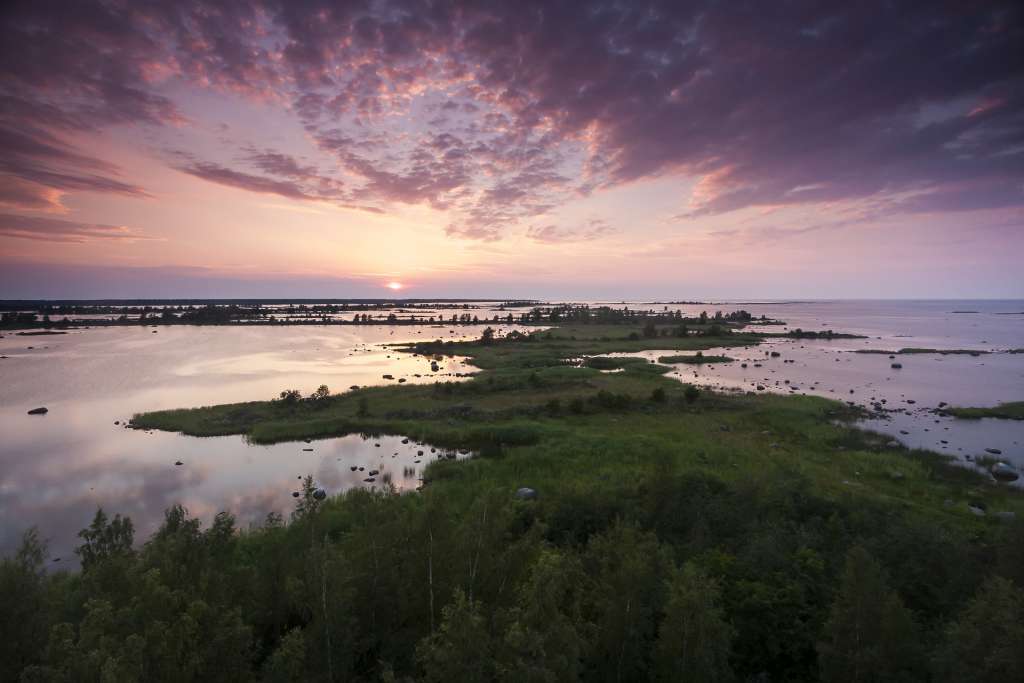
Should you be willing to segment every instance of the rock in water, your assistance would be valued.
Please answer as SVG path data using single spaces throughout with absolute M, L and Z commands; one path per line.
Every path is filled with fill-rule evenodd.
M 45 407 L 39 407 L 29 410 L 28 413 L 30 415 L 42 415 L 48 413 L 48 409 Z
M 892 369 L 902 369 L 902 364 L 900 363 L 892 363 L 891 366 Z
M 990 468 L 990 472 L 996 480 L 1009 482 L 1016 481 L 1019 477 L 1019 473 L 1011 466 L 1003 462 L 998 462 Z
M 986 448 L 985 451 L 990 454 L 997 455 L 1001 455 L 1002 451 L 1000 449 L 994 448 Z
M 518 489 L 515 493 L 515 498 L 521 500 L 533 500 L 537 498 L 537 494 L 536 490 L 528 487 L 523 487 Z

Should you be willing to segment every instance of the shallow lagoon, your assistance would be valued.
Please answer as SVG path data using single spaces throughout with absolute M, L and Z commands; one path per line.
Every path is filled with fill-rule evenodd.
M 324 383 L 337 393 L 352 385 L 385 384 L 384 373 L 414 383 L 456 379 L 475 370 L 456 358 L 443 360 L 437 373 L 431 371 L 429 359 L 391 350 L 381 344 L 428 338 L 458 339 L 479 336 L 479 328 L 403 327 L 175 327 L 158 328 L 115 327 L 72 331 L 65 335 L 25 336 L 4 332 L 0 345 L 0 409 L 0 554 L 12 550 L 26 527 L 35 524 L 50 541 L 53 555 L 70 561 L 77 531 L 88 523 L 97 506 L 131 516 L 141 538 L 157 527 L 167 507 L 179 502 L 207 521 L 222 508 L 234 512 L 242 525 L 262 520 L 268 512 L 289 512 L 300 477 L 309 474 L 332 494 L 353 486 L 381 486 L 382 475 L 372 485 L 363 481 L 370 469 L 379 469 L 399 490 L 415 487 L 426 463 L 442 454 L 425 445 L 401 443 L 402 436 L 364 439 L 357 435 L 317 441 L 256 446 L 237 436 L 198 439 L 175 434 L 129 430 L 122 426 L 135 412 L 273 398 L 285 388 L 297 388 L 306 395 Z M 28 416 L 27 410 L 41 405 L 50 409 L 46 416 Z
M 904 444 L 955 456 L 966 464 L 990 447 L 1002 451 L 998 458 L 1024 469 L 1024 421 L 990 419 L 964 420 L 934 414 L 940 402 L 962 406 L 987 406 L 1024 399 L 1024 353 L 1007 353 L 1024 346 L 1024 302 L 974 301 L 883 302 L 739 305 L 755 314 L 787 320 L 788 326 L 751 326 L 754 330 L 777 333 L 798 328 L 808 331 L 828 330 L 865 335 L 863 339 L 820 340 L 776 338 L 756 347 L 707 350 L 706 355 L 729 355 L 735 363 L 675 364 L 669 377 L 719 390 L 767 391 L 816 395 L 855 403 L 870 409 L 874 403 L 882 403 L 886 416 L 862 422 L 864 427 L 893 436 Z M 892 359 L 886 354 L 856 352 L 863 349 L 894 350 L 911 348 L 974 349 L 982 355 L 901 354 Z M 636 355 L 655 360 L 674 351 L 647 351 Z M 722 306 L 727 311 L 737 307 Z

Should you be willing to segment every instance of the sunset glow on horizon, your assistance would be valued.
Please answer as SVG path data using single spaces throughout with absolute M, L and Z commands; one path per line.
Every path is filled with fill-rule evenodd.
M 1017 4 L 984 2 L 970 12 L 939 6 L 871 3 L 782 9 L 767 27 L 759 11 L 706 2 L 592 3 L 587 11 L 559 3 L 283 3 L 267 0 L 213 6 L 196 2 L 125 3 L 87 0 L 70 6 L 15 4 L 1 11 L 3 39 L 0 49 L 0 298 L 375 296 L 382 273 L 401 272 L 415 279 L 417 296 L 550 297 L 1012 297 L 1024 295 L 1018 264 L 1024 243 L 1024 34 Z

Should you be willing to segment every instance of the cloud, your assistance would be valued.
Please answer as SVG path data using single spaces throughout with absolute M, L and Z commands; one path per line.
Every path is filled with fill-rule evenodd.
M 309 200 L 318 199 L 314 195 L 307 193 L 300 184 L 287 180 L 277 180 L 231 169 L 214 163 L 198 162 L 190 165 L 181 166 L 177 169 L 182 172 L 207 181 L 226 186 L 263 194 L 272 194 L 295 200 Z
M 47 1 L 13 5 L 0 16 L 0 123 L 10 134 L 0 142 L 16 158 L 1 170 L 22 183 L 13 198 L 42 207 L 55 192 L 93 191 L 143 197 L 143 190 L 116 179 L 116 169 L 46 138 L 128 124 L 158 129 L 187 123 L 175 98 L 196 90 L 244 97 L 290 111 L 329 164 L 301 162 L 282 153 L 245 146 L 238 166 L 204 157 L 184 169 L 211 182 L 295 199 L 324 198 L 384 211 L 394 203 L 425 204 L 452 214 L 451 236 L 492 240 L 571 200 L 639 179 L 680 173 L 701 180 L 681 217 L 691 219 L 755 207 L 869 200 L 893 213 L 1024 207 L 1024 50 L 1024 10 L 1010 0 L 971 3 L 885 2 L 790 4 L 774 8 L 769 18 L 756 3 L 641 1 L 554 4 L 540 0 L 438 3 L 421 0 L 339 3 L 326 0 L 228 2 L 168 1 L 143 4 L 84 0 L 57 8 Z M 25 140 L 10 133 L 35 128 Z
M 61 200 L 62 192 L 57 189 L 44 186 L 10 175 L 0 175 L 0 205 L 18 209 L 60 211 L 64 210 Z
M 0 193 L 0 203 L 18 208 L 63 210 L 60 200 L 62 194 L 69 191 L 97 192 L 142 198 L 149 196 L 141 187 L 110 176 L 119 174 L 117 167 L 110 163 L 79 152 L 75 147 L 51 132 L 39 128 L 30 123 L 22 123 L 17 130 L 0 122 L 0 175 L 5 181 Z
M 253 150 L 246 159 L 262 171 L 268 174 L 304 180 L 317 177 L 317 170 L 314 166 L 301 164 L 292 156 L 271 150 L 257 151 Z
M 527 232 L 527 237 L 535 241 L 547 244 L 557 244 L 593 241 L 617 232 L 604 221 L 599 219 L 592 219 L 584 225 L 577 228 L 564 228 L 552 224 L 530 227 Z
M 101 241 L 132 242 L 156 239 L 128 227 L 87 223 L 43 217 L 34 217 L 11 214 L 0 214 L 0 236 L 49 242 L 78 243 Z

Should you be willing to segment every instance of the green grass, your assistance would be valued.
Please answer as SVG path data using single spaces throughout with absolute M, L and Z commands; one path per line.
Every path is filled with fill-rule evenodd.
M 734 362 L 733 358 L 722 355 L 704 355 L 699 353 L 695 355 L 680 355 L 662 356 L 658 358 L 658 363 L 673 364 L 694 364 L 717 363 L 725 363 Z
M 470 496 L 477 486 L 513 488 L 522 484 L 555 489 L 584 479 L 598 486 L 620 486 L 649 476 L 654 466 L 711 473 L 726 480 L 751 480 L 769 471 L 805 478 L 826 498 L 872 498 L 969 525 L 981 523 L 967 512 L 966 497 L 984 495 L 992 508 L 1024 512 L 1021 496 L 1005 487 L 987 487 L 983 475 L 951 464 L 941 455 L 889 446 L 890 438 L 867 433 L 850 426 L 859 413 L 842 403 L 812 396 L 722 395 L 702 390 L 696 400 L 686 395 L 687 385 L 661 375 L 671 368 L 634 358 L 590 358 L 581 365 L 578 359 L 595 354 L 668 348 L 686 351 L 757 343 L 759 336 L 734 333 L 720 337 L 630 338 L 631 328 L 579 326 L 536 333 L 524 341 L 402 344 L 402 351 L 429 355 L 448 354 L 466 356 L 483 371 L 465 382 L 361 388 L 320 401 L 264 401 L 140 414 L 131 423 L 137 428 L 177 431 L 196 436 L 242 434 L 255 443 L 334 437 L 351 433 L 399 434 L 445 447 L 478 449 L 501 456 L 432 464 L 426 475 L 454 497 Z M 596 362 L 622 371 L 606 372 L 590 366 Z
M 993 407 L 982 408 L 978 407 L 947 407 L 942 409 L 943 414 L 966 419 L 995 418 L 1017 420 L 1024 420 L 1024 401 L 1002 403 Z

